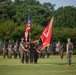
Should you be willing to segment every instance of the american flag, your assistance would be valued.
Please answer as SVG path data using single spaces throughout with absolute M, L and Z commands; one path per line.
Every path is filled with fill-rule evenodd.
M 26 42 L 29 42 L 29 38 L 27 37 L 29 37 L 30 27 L 30 12 L 28 12 L 28 17 L 26 25 L 25 34 L 25 38 Z

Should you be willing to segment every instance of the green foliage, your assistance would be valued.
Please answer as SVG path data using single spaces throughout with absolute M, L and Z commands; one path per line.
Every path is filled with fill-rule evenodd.
M 76 44 L 75 39 L 76 37 L 75 33 L 76 35 L 76 28 L 70 29 L 72 28 L 61 28 L 63 29 L 57 28 L 53 28 L 53 40 L 54 42 L 58 42 L 59 40 L 63 43 L 66 43 L 67 42 L 67 38 L 71 38 L 71 41 L 75 44 Z
M 47 3 L 43 3 L 43 6 L 48 10 L 53 11 L 54 9 L 55 4 L 53 5 L 49 2 Z
M 69 37 L 71 38 L 74 43 L 75 44 L 76 44 L 75 42 L 76 34 L 75 36 L 76 32 L 76 23 L 75 25 L 76 19 L 76 7 L 70 6 L 65 7 L 61 7 L 57 10 L 54 10 L 54 8 L 55 4 L 48 3 L 44 3 L 42 4 L 37 0 L 16 0 L 13 2 L 10 0 L 0 0 L 0 38 L 2 38 L 4 40 L 10 39 L 14 40 L 19 39 L 24 36 L 26 24 L 27 22 L 27 18 L 28 10 L 30 10 L 31 20 L 31 26 L 30 37 L 33 39 L 39 39 L 41 34 L 42 34 L 42 32 L 50 20 L 53 15 L 55 19 L 54 21 L 53 28 L 53 41 L 54 43 L 58 41 L 59 39 L 62 42 L 66 43 L 66 39 Z
M 21 37 L 24 37 L 25 30 L 25 26 L 19 26 L 15 27 L 15 28 L 11 34 L 12 39 L 14 40 L 19 39 L 19 41 Z
M 11 34 L 12 36 L 11 32 L 12 33 L 16 26 L 14 23 L 14 22 L 8 20 L 8 21 L 5 22 L 0 25 L 0 38 L 3 38 L 1 39 L 6 40 L 10 38 L 11 40 Z
M 31 25 L 30 37 L 33 39 L 40 39 L 41 32 L 43 31 L 43 27 L 39 25 Z
M 65 27 L 69 28 L 73 28 L 76 27 L 75 20 L 76 22 L 76 8 L 72 6 L 66 6 L 68 7 L 63 7 L 65 8 L 61 7 L 57 10 L 54 12 L 55 18 L 54 26 L 57 27 L 62 27 L 60 28 L 64 27 L 67 28 Z
M 76 55 L 76 50 L 73 50 L 73 54 Z

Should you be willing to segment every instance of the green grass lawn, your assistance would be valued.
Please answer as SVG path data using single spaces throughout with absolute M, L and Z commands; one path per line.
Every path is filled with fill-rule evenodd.
M 76 55 L 72 56 L 72 62 L 73 66 L 69 66 L 71 67 L 66 66 L 66 59 L 65 55 L 63 59 L 59 59 L 61 58 L 58 56 L 50 56 L 50 58 L 46 58 L 46 56 L 43 60 L 43 58 L 39 58 L 38 60 L 38 64 L 29 64 L 23 63 L 25 64 L 20 63 L 20 59 L 19 58 L 15 59 L 14 58 L 10 59 L 6 58 L 4 59 L 1 55 L 0 58 L 0 75 L 76 75 L 76 56 L 74 56 Z

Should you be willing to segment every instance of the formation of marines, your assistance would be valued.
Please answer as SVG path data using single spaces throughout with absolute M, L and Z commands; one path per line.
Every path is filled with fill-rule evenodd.
M 11 43 L 7 44 L 9 45 L 7 47 L 5 43 L 3 45 L 3 57 L 4 59 L 7 55 L 7 58 L 10 58 L 11 60 L 13 54 L 15 59 L 19 56 L 21 63 L 25 63 L 23 62 L 30 63 L 37 63 L 39 57 L 40 57 L 44 58 L 46 54 L 48 59 L 51 54 L 50 46 L 49 46 L 45 48 L 41 51 L 40 52 L 40 47 L 39 40 L 32 41 L 31 39 L 27 44 L 24 40 L 26 39 L 22 38 L 21 37 L 21 41 L 20 44 L 17 40 L 16 42 L 13 47 Z M 66 46 L 66 52 L 67 64 L 70 65 L 71 65 L 71 59 L 73 47 L 73 45 L 70 41 L 70 38 L 67 39 L 68 42 Z M 63 60 L 63 45 L 59 44 L 61 43 L 60 42 L 56 43 L 56 51 L 59 52 L 61 60 L 62 58 Z
M 5 43 L 3 43 L 3 58 L 5 58 L 7 56 L 7 58 L 10 58 L 11 60 L 12 56 L 14 56 L 15 60 L 18 57 L 20 58 L 21 63 L 24 63 L 24 62 L 29 63 L 30 62 L 30 63 L 37 63 L 39 57 L 41 57 L 41 53 L 42 53 L 42 55 L 45 55 L 45 53 L 43 53 L 43 51 L 40 52 L 40 44 L 39 44 L 39 40 L 34 40 L 34 41 L 33 40 L 30 40 L 28 43 L 26 43 L 24 38 L 21 38 L 21 42 L 20 43 L 17 40 L 16 43 L 13 45 L 10 42 L 7 46 Z M 49 58 L 49 54 L 47 54 Z M 48 50 L 47 50 L 48 51 Z M 48 53 L 48 52 L 47 52 Z
M 14 47 L 11 43 L 7 44 L 4 42 L 2 47 L 3 53 L 3 57 L 4 59 L 7 55 L 7 58 L 10 58 L 11 60 L 13 54 L 15 59 L 16 57 L 17 59 L 18 54 L 20 58 L 19 47 L 19 45 L 15 43 Z

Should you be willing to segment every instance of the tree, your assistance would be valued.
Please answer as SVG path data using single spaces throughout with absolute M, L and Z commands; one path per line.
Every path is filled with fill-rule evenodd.
M 4 23 L 0 25 L 0 38 L 3 38 L 1 39 L 6 40 L 10 38 L 11 39 L 12 38 L 11 35 L 13 34 L 11 34 L 14 30 L 16 26 L 12 21 L 8 21 L 4 22 Z
M 55 14 L 55 19 L 54 26 L 57 27 L 62 27 L 60 28 L 65 27 L 72 28 L 76 27 L 75 23 L 76 17 L 76 8 L 72 6 L 66 6 L 68 7 L 63 7 L 65 8 L 61 7 L 59 9 L 55 11 L 54 16 Z
M 30 8 L 31 22 L 31 28 L 30 37 L 32 37 L 32 39 L 39 39 L 40 35 L 41 35 L 42 31 L 46 25 L 47 25 L 53 15 L 55 19 L 54 22 L 53 29 L 54 27 L 53 34 L 53 41 L 55 42 L 59 40 L 59 38 L 62 42 L 66 42 L 66 38 L 69 37 L 71 37 L 75 43 L 75 38 L 76 38 L 75 34 L 76 34 L 75 30 L 76 26 L 75 22 L 76 20 L 76 7 L 72 6 L 61 7 L 57 10 L 54 10 L 54 8 L 55 4 L 48 3 L 40 4 L 41 3 L 37 0 L 16 0 L 13 2 L 10 1 L 12 0 L 0 0 L 0 38 L 3 38 L 5 40 L 9 39 L 9 38 L 13 40 L 16 40 L 17 38 L 20 39 L 23 35 L 24 37 L 26 22 L 27 24 L 27 15 Z
M 47 3 L 43 3 L 43 6 L 50 11 L 54 11 L 55 9 L 54 10 L 55 3 L 54 5 L 49 2 Z

